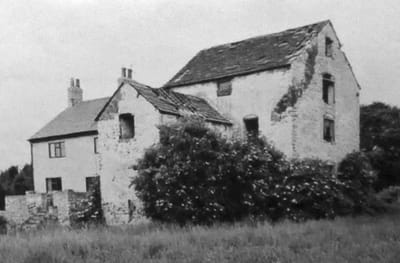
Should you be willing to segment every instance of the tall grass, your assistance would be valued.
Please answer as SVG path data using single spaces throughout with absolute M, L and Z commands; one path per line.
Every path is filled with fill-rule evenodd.
M 56 228 L 27 233 L 21 233 L 13 235 L 0 236 L 0 262 L 4 263 L 13 262 L 39 263 L 54 262 L 212 262 L 347 262 L 399 262 L 400 256 L 400 212 L 376 217 L 339 218 L 331 221 L 325 220 L 300 223 L 284 222 L 274 225 L 264 222 L 251 224 L 243 222 L 230 225 L 217 225 L 209 227 L 192 226 L 183 228 L 171 225 L 161 225 L 146 223 L 134 226 L 106 227 L 100 227 L 75 230 Z

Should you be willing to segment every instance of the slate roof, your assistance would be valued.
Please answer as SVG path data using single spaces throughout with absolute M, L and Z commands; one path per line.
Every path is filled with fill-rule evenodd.
M 33 142 L 48 139 L 64 137 L 82 134 L 93 133 L 97 133 L 97 125 L 96 121 L 110 100 L 112 99 L 107 97 L 93 100 L 84 101 L 72 107 L 69 107 L 63 111 L 30 138 L 29 141 Z M 228 119 L 224 118 L 221 114 L 212 107 L 203 99 L 197 97 L 164 90 L 165 89 L 152 88 L 131 80 L 127 82 L 141 95 L 158 110 L 163 113 L 171 114 L 181 116 L 183 112 L 187 112 L 201 116 L 207 121 L 215 122 L 230 125 L 231 123 Z
M 161 88 L 152 88 L 139 83 L 134 81 L 129 81 L 129 84 L 136 89 L 139 94 L 141 95 L 157 109 L 163 113 L 167 113 L 176 115 L 181 116 L 183 112 L 188 112 L 192 114 L 196 114 L 202 117 L 207 121 L 222 123 L 230 125 L 232 123 L 220 114 L 216 109 L 209 105 L 207 101 L 201 98 L 195 96 L 187 95 L 171 91 L 166 90 Z
M 54 137 L 59 136 L 65 136 L 82 133 L 91 132 L 97 132 L 97 125 L 95 121 L 95 118 L 99 112 L 104 106 L 109 99 L 110 98 L 101 98 L 97 99 L 84 101 L 72 107 L 69 107 L 63 111 L 30 138 L 29 141 L 33 141 L 41 139 Z
M 240 41 L 212 47 L 201 51 L 193 58 L 169 81 L 163 86 L 166 88 L 191 84 L 208 81 L 245 74 L 282 67 L 290 65 L 292 59 L 298 55 L 306 45 L 308 41 L 314 37 L 322 28 L 331 21 L 327 20 L 322 22 L 287 30 L 277 33 L 255 37 Z

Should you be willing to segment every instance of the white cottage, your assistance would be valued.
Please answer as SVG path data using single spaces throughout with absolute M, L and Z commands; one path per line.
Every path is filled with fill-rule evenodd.
M 103 207 L 107 223 L 124 223 L 134 220 L 140 205 L 130 184 L 131 178 L 136 175 L 134 165 L 145 149 L 159 140 L 157 125 L 173 122 L 182 115 L 200 115 L 211 126 L 226 134 L 242 137 L 248 132 L 259 133 L 265 136 L 289 157 L 316 157 L 337 163 L 348 153 L 359 149 L 359 86 L 331 23 L 326 21 L 318 23 L 202 50 L 168 82 L 161 89 L 152 88 L 132 80 L 132 71 L 124 68 L 117 89 L 111 97 L 83 102 L 79 80 L 72 81 L 68 93 L 68 107 L 29 139 L 31 143 L 35 191 L 42 192 L 69 189 L 76 191 L 85 191 L 96 180 L 100 181 Z

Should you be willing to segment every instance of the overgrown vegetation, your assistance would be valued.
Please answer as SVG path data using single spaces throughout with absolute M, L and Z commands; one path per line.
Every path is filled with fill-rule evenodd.
M 143 202 L 145 215 L 153 219 L 166 222 L 204 224 L 220 221 L 235 221 L 248 217 L 266 217 L 273 220 L 277 220 L 286 218 L 298 221 L 309 219 L 332 218 L 338 215 L 354 214 L 366 212 L 373 212 L 380 208 L 373 195 L 372 186 L 375 178 L 370 166 L 368 158 L 359 153 L 350 154 L 340 165 L 338 177 L 333 176 L 328 164 L 320 160 L 287 160 L 283 154 L 275 149 L 263 139 L 254 136 L 245 141 L 229 141 L 207 128 L 203 122 L 186 120 L 181 123 L 160 127 L 161 138 L 160 143 L 148 149 L 138 165 L 139 175 L 133 182 L 139 197 Z
M 287 92 L 280 100 L 275 107 L 274 112 L 278 114 L 282 114 L 289 107 L 293 107 L 297 103 L 298 99 L 302 96 L 303 92 L 307 89 L 311 81 L 315 71 L 315 64 L 316 58 L 318 54 L 318 49 L 317 45 L 313 45 L 306 50 L 307 58 L 305 64 L 304 78 L 300 84 L 294 85 L 290 85 Z
M 400 214 L 396 212 L 376 217 L 369 216 L 340 218 L 333 220 L 312 220 L 302 223 L 283 222 L 272 225 L 266 222 L 256 222 L 216 225 L 210 227 L 200 226 L 190 226 L 180 227 L 172 225 L 142 224 L 133 226 L 103 227 L 70 230 L 63 228 L 50 229 L 13 236 L 0 237 L 0 263 L 64 263 L 103 262 L 150 262 L 154 263 L 169 262 L 218 262 L 222 263 L 233 262 L 305 262 L 309 263 L 352 262 L 378 262 L 383 263 L 397 262 L 399 257 L 400 237 Z
M 80 199 L 78 203 L 71 207 L 71 222 L 72 226 L 77 227 L 87 226 L 89 224 L 100 224 L 104 223 L 103 213 L 101 204 L 101 200 L 100 181 L 96 179 L 91 186 L 87 193 L 87 197 Z

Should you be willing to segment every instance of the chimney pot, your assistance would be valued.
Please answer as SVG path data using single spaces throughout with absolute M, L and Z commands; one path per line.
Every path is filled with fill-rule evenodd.
M 125 78 L 126 78 L 126 68 L 122 68 L 122 77 Z
M 80 81 L 81 80 L 77 79 L 75 81 L 75 86 L 78 88 L 80 88 Z
M 128 70 L 128 74 L 127 78 L 130 79 L 132 79 L 132 69 L 129 68 Z
M 73 87 L 74 87 L 74 80 L 72 77 L 70 80 L 70 86 Z

